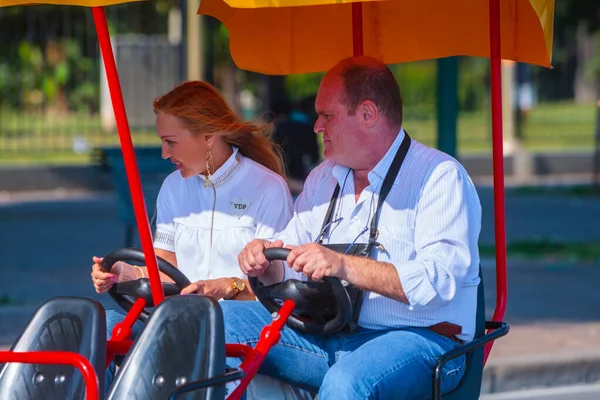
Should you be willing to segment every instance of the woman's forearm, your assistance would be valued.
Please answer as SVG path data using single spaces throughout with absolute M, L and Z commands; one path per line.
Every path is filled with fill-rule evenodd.
M 154 248 L 156 256 L 161 258 L 168 262 L 175 267 L 178 267 L 177 262 L 176 253 L 162 249 Z M 162 282 L 167 282 L 174 283 L 173 279 L 163 273 L 159 271 L 160 278 Z M 139 278 L 148 277 L 148 269 L 144 266 L 140 266 L 138 272 L 142 272 L 139 277 Z

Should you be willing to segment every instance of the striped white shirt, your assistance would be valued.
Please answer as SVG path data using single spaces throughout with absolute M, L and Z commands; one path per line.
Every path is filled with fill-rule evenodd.
M 375 248 L 371 254 L 375 260 L 393 264 L 398 272 L 401 284 L 410 305 L 394 300 L 373 292 L 365 292 L 359 322 L 360 326 L 372 329 L 385 329 L 399 327 L 425 327 L 446 321 L 462 326 L 461 340 L 472 340 L 475 329 L 479 259 L 477 243 L 481 224 L 481 206 L 473 183 L 464 169 L 455 159 L 444 153 L 424 145 L 412 139 L 410 148 L 399 173 L 382 207 L 378 225 L 379 235 L 377 240 L 385 249 Z M 404 136 L 402 129 L 385 156 L 368 175 L 370 185 L 365 188 L 356 203 L 353 173 L 350 169 L 331 161 L 325 161 L 311 172 L 294 207 L 294 216 L 286 228 L 278 237 L 287 244 L 298 245 L 315 241 L 319 234 L 336 184 L 341 186 L 340 196 L 331 220 L 343 219 L 333 225 L 323 243 L 351 243 L 358 237 L 355 243 L 368 243 L 368 227 L 377 205 L 381 185 Z M 304 275 L 297 273 L 290 268 L 285 268 L 285 279 L 307 279 Z

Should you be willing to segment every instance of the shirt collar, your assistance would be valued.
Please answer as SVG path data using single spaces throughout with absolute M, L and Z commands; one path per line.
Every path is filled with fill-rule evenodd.
M 377 191 L 380 184 L 384 179 L 399 148 L 404 139 L 405 133 L 402 127 L 394 141 L 384 156 L 368 174 L 368 180 L 373 191 Z M 350 169 L 337 163 L 332 169 L 332 173 L 338 182 L 341 188 L 342 187 Z

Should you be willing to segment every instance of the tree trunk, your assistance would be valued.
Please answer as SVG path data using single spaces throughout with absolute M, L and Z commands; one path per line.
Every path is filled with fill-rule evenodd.
M 586 103 L 588 104 L 596 99 L 596 95 L 594 87 L 593 74 L 589 74 L 588 62 L 594 58 L 596 51 L 595 41 L 593 36 L 586 28 L 584 24 L 580 24 L 578 27 L 576 36 L 577 48 L 577 61 L 575 73 L 574 91 L 575 95 L 575 101 L 578 103 Z

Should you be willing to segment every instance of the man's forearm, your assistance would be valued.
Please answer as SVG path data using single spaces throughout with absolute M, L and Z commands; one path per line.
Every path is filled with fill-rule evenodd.
M 269 267 L 262 276 L 259 277 L 260 281 L 265 285 L 270 285 L 282 282 L 284 277 L 284 267 L 282 261 L 276 260 L 278 261 L 273 261 Z
M 404 291 L 395 267 L 389 263 L 380 262 L 361 257 L 349 256 L 343 256 L 344 268 L 343 267 L 344 274 L 343 279 L 351 283 L 360 289 L 374 292 L 399 301 L 404 303 L 409 304 Z

